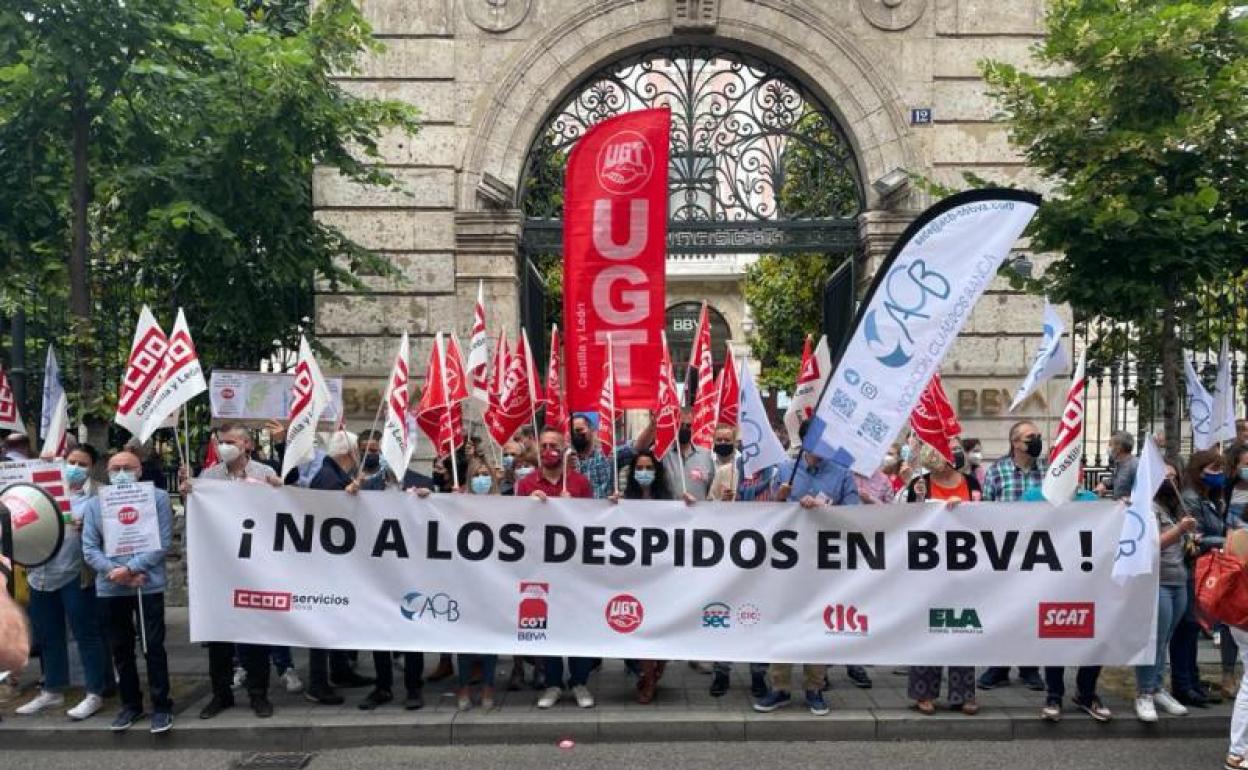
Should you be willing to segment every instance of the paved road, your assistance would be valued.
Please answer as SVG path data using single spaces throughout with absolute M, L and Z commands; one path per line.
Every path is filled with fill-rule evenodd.
M 1124 741 L 925 742 L 763 743 L 600 744 L 561 749 L 554 746 L 394 747 L 328 751 L 314 756 L 307 770 L 374 770 L 422 768 L 485 770 L 543 770 L 645 767 L 660 761 L 666 770 L 713 768 L 717 770 L 754 770 L 779 763 L 809 767 L 840 766 L 864 770 L 890 770 L 921 767 L 925 770 L 995 770 L 1013 766 L 1036 770 L 1059 769 L 1102 770 L 1194 770 L 1222 768 L 1224 740 L 1128 740 Z M 231 768 L 240 754 L 220 751 L 104 751 L 91 754 L 91 770 L 132 770 L 137 767 L 167 770 L 213 770 Z M 81 770 L 82 752 L 5 752 L 0 767 L 48 770 Z

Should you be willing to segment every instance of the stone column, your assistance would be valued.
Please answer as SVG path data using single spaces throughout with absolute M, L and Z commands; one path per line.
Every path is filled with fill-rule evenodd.
M 919 215 L 918 211 L 906 209 L 897 210 L 869 209 L 859 216 L 860 251 L 857 257 L 856 272 L 858 287 L 858 296 L 862 299 L 891 248 L 908 225 Z

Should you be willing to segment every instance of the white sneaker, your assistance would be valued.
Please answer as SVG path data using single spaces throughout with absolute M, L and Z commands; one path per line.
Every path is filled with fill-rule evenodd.
M 292 694 L 301 692 L 304 686 L 294 669 L 290 668 L 280 675 L 279 679 L 284 683 L 287 692 Z
M 578 707 L 585 709 L 593 708 L 595 704 L 594 698 L 585 685 L 577 685 L 572 688 L 573 693 L 577 702 Z
M 239 689 L 243 687 L 246 681 L 246 670 L 241 667 L 235 667 L 233 674 L 233 689 Z
M 84 720 L 96 714 L 101 708 L 103 704 L 103 699 L 98 695 L 89 693 L 74 707 L 66 711 L 69 718 L 76 721 Z
M 559 700 L 562 694 L 561 688 L 555 687 L 550 687 L 543 691 L 536 704 L 538 709 L 548 709 L 554 706 Z
M 1177 716 L 1184 716 L 1189 713 L 1187 708 L 1176 700 L 1171 694 L 1164 690 L 1159 690 L 1154 696 L 1154 700 L 1157 706 L 1160 706 L 1167 714 Z
M 35 715 L 48 708 L 61 706 L 65 703 L 63 694 L 41 690 L 37 696 L 27 703 L 16 709 L 16 713 L 20 715 Z
M 1138 695 L 1135 700 L 1135 710 L 1137 717 L 1141 722 L 1150 723 L 1154 723 L 1158 721 L 1158 717 L 1154 703 L 1154 699 L 1152 695 Z

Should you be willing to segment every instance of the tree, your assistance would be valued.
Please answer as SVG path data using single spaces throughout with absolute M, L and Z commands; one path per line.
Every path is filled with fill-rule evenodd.
M 1077 313 L 1136 325 L 1155 341 L 1162 371 L 1162 403 L 1169 451 L 1178 452 L 1180 344 L 1176 323 L 1197 306 L 1194 300 L 1204 288 L 1219 285 L 1242 269 L 1248 240 L 1248 104 L 1248 23 L 1224 0 L 1195 3 L 1178 0 L 1050 0 L 1044 41 L 1035 47 L 1035 59 L 1057 74 L 1038 77 L 1001 62 L 983 62 L 982 72 L 1011 123 L 1011 138 L 1032 166 L 1053 184 L 1055 193 L 1041 208 L 1030 231 L 1034 248 L 1063 254 L 1037 283 L 1053 300 L 1069 303 Z
M 0 10 L 0 181 L 0 207 L 17 213 L 0 223 L 0 262 L 10 286 L 39 284 L 45 292 L 69 296 L 79 389 L 87 412 L 103 417 L 113 406 L 97 374 L 113 352 L 96 345 L 97 332 L 118 312 L 113 296 L 124 289 L 129 300 L 149 301 L 168 322 L 176 305 L 185 306 L 206 362 L 251 368 L 295 339 L 308 321 L 309 301 L 315 281 L 358 286 L 357 274 L 386 272 L 390 265 L 313 216 L 311 177 L 314 166 L 330 167 L 357 183 L 387 185 L 393 179 L 370 162 L 378 157 L 376 135 L 383 128 L 417 131 L 415 109 L 398 102 L 350 97 L 330 77 L 352 69 L 359 54 L 378 48 L 360 12 L 350 0 L 275 0 L 15 0 Z M 45 280 L 51 264 L 58 280 Z

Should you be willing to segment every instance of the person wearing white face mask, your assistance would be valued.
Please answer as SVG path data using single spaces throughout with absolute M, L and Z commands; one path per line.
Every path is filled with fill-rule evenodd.
M 966 471 L 975 478 L 982 488 L 986 471 L 983 459 L 982 442 L 977 438 L 962 438 L 962 448 L 966 458 L 967 466 Z
M 159 550 L 138 553 L 123 557 L 107 557 L 104 552 L 102 514 L 98 497 L 92 497 L 84 504 L 82 537 L 85 562 L 96 572 L 96 588 L 100 606 L 109 624 L 108 640 L 116 669 L 122 709 L 111 724 L 112 731 L 124 731 L 144 715 L 142 696 L 135 657 L 136 630 L 133 624 L 141 601 L 147 646 L 145 659 L 152 704 L 151 733 L 162 733 L 172 729 L 173 723 L 167 656 L 165 651 L 164 592 L 166 581 L 165 557 L 172 541 L 173 513 L 168 494 L 159 487 L 154 492 L 161 546 Z M 140 480 L 142 471 L 140 458 L 131 452 L 123 450 L 113 454 L 107 465 L 110 484 L 129 484 Z
M 44 679 L 40 694 L 16 710 L 19 715 L 32 715 L 64 704 L 63 690 L 69 685 L 69 664 L 66 633 L 67 616 L 76 641 L 84 672 L 85 698 L 66 713 L 73 720 L 86 719 L 100 710 L 106 683 L 107 662 L 104 643 L 98 622 L 94 588 L 82 586 L 80 580 L 84 563 L 81 541 L 82 519 L 85 504 L 96 493 L 88 472 L 99 458 L 93 447 L 83 444 L 68 452 L 63 469 L 69 489 L 72 513 L 65 527 L 63 545 L 50 562 L 26 572 L 30 589 L 29 616 L 42 653 Z

